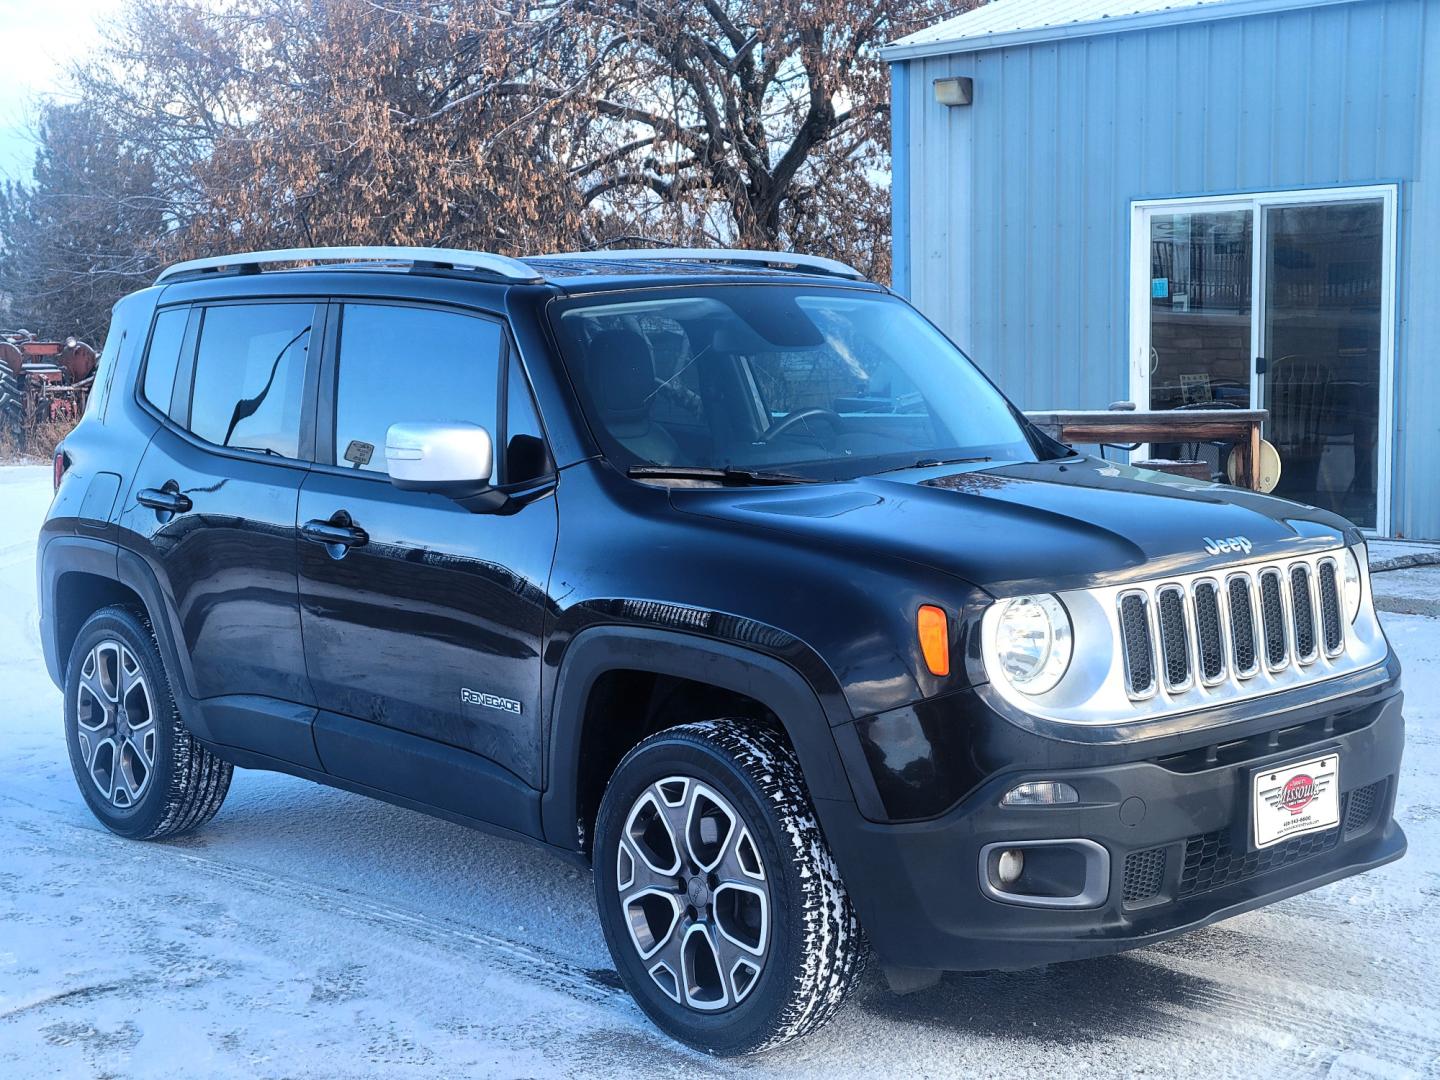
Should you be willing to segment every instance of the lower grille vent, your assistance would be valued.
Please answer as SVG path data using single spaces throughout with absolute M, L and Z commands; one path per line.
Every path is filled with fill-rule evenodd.
M 1183 897 L 1224 887 L 1286 866 L 1333 849 L 1339 841 L 1341 829 L 1337 826 L 1324 832 L 1308 834 L 1258 851 L 1250 851 L 1244 832 L 1218 831 L 1191 837 L 1187 839 L 1178 897 Z M 1347 821 L 1349 795 L 1342 795 L 1340 813 L 1342 822 Z
M 1127 905 L 1139 904 L 1154 898 L 1159 893 L 1163 883 L 1166 860 L 1166 850 L 1162 846 L 1129 854 L 1125 860 L 1123 891 L 1123 902 Z
M 1344 831 L 1347 838 L 1363 832 L 1372 826 L 1384 791 L 1385 781 L 1378 781 L 1350 793 L 1348 803 L 1344 817 Z

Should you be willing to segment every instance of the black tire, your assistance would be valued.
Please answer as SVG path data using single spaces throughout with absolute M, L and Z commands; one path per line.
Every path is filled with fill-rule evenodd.
M 143 613 L 116 605 L 98 611 L 87 620 L 77 635 L 67 666 L 65 685 L 65 732 L 71 763 L 83 797 L 96 817 L 110 830 L 126 838 L 146 840 L 178 835 L 207 823 L 217 813 L 228 791 L 233 768 L 197 743 L 181 720 L 153 630 Z
M 23 427 L 23 396 L 19 381 L 6 363 L 0 362 L 0 431 L 18 443 Z
M 621 981 L 652 1020 L 674 1038 L 698 1050 L 721 1056 L 756 1053 L 812 1033 L 834 1016 L 861 971 L 866 951 L 854 909 L 825 841 L 794 753 L 778 733 L 749 721 L 723 719 L 671 728 L 643 741 L 620 762 L 603 798 L 596 826 L 595 881 L 602 926 Z M 769 916 L 750 916 L 751 943 L 765 951 L 756 963 L 736 951 L 736 937 L 719 937 L 722 922 L 741 923 L 740 904 L 756 907 L 761 903 L 709 874 L 713 897 L 702 884 L 692 893 L 681 885 L 697 866 L 701 878 L 706 858 L 675 844 L 676 899 L 647 897 L 661 927 L 673 917 L 663 939 L 643 928 L 637 937 L 623 896 L 643 895 L 656 871 L 633 861 L 663 811 L 657 800 L 688 800 L 677 821 L 701 823 L 713 794 L 729 806 L 714 816 L 723 823 L 709 831 L 717 871 L 731 865 L 726 851 L 734 844 L 738 867 L 752 867 L 758 854 Z M 690 1004 L 690 990 L 705 990 L 705 977 L 671 979 L 665 958 L 673 955 L 683 970 L 692 934 L 698 939 L 694 971 L 707 971 L 716 987 L 704 1012 Z M 743 828 L 723 835 L 725 813 L 733 810 Z M 669 953 L 672 933 L 682 942 L 679 955 Z M 730 960 L 736 956 L 729 981 L 718 973 Z M 688 834 L 694 843 L 703 843 L 704 828 Z M 641 936 L 653 950 L 642 958 Z M 659 846 L 674 830 L 665 824 Z M 691 903 L 697 895 L 706 898 L 702 907 Z M 754 845 L 742 848 L 747 830 Z

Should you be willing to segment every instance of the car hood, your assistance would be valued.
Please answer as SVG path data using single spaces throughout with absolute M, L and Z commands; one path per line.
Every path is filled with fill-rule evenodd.
M 1347 521 L 1331 513 L 1254 492 L 1177 477 L 1092 458 L 1071 458 L 1047 462 L 916 469 L 831 483 L 764 488 L 675 488 L 670 495 L 675 509 L 740 524 L 784 531 L 806 542 L 901 558 L 938 569 L 999 595 L 1108 585 L 1271 557 L 1280 558 L 1357 541 L 1361 537 Z

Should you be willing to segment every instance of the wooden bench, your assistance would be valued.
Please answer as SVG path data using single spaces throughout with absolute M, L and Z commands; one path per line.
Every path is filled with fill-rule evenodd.
M 1181 409 L 1177 410 L 1084 410 L 1027 412 L 1026 416 L 1050 436 L 1066 444 L 1103 444 L 1215 442 L 1235 444 L 1242 452 L 1241 476 L 1250 490 L 1259 490 L 1261 428 L 1268 415 L 1266 410 L 1216 409 Z

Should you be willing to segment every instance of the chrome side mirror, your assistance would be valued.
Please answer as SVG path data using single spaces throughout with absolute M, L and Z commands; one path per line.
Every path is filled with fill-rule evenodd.
M 490 433 L 480 425 L 464 422 L 412 422 L 392 424 L 387 431 L 385 452 L 390 481 L 396 488 L 442 494 L 477 512 L 497 509 L 505 503 L 507 497 L 490 484 L 493 465 L 493 443 Z

